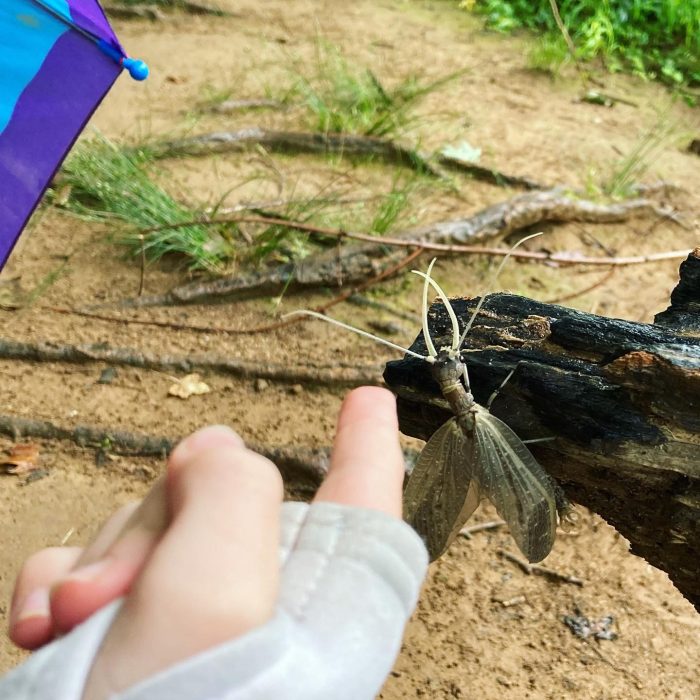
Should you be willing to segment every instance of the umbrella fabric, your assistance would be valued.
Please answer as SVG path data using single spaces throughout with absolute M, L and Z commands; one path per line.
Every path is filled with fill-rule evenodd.
M 0 0 L 0 270 L 4 264 L 23 228 L 63 159 L 87 121 L 122 70 L 122 64 L 116 59 L 124 54 L 99 4 L 93 0 Z

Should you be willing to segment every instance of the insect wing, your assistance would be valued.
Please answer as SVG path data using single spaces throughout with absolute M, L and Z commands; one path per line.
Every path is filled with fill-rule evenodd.
M 474 431 L 475 443 L 474 477 L 485 494 L 494 505 L 499 514 L 508 524 L 512 535 L 520 549 L 530 562 L 542 561 L 552 549 L 556 533 L 556 501 L 551 479 L 512 430 L 499 419 L 489 413 L 487 409 L 477 406 Z
M 479 504 L 480 498 L 478 484 L 472 479 L 474 458 L 474 441 L 458 425 L 453 417 L 437 430 L 425 445 L 409 478 L 404 494 L 404 519 L 421 535 L 427 546 L 431 561 L 437 559 L 448 547 L 463 525 Z

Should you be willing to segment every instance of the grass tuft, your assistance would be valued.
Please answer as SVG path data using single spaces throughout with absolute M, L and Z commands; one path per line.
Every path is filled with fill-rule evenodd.
M 141 230 L 195 220 L 202 215 L 178 203 L 149 177 L 145 168 L 151 159 L 147 150 L 127 151 L 118 147 L 102 136 L 81 142 L 72 152 L 62 169 L 61 184 L 69 187 L 69 196 L 64 207 L 83 218 L 94 221 L 116 221 Z M 190 262 L 192 268 L 218 270 L 224 261 L 231 256 L 232 250 L 221 227 L 217 228 L 197 225 L 191 225 L 140 235 L 134 231 L 125 233 L 123 241 L 135 255 L 140 254 L 142 247 L 151 262 L 172 254 L 185 256 Z
M 380 137 L 396 137 L 416 122 L 415 108 L 423 98 L 464 73 L 462 71 L 427 82 L 415 76 L 409 76 L 394 87 L 387 87 L 372 70 L 352 67 L 337 47 L 323 40 L 317 40 L 316 65 L 312 74 L 307 76 L 302 68 L 295 68 L 295 83 L 284 96 L 286 102 L 302 101 L 311 116 L 309 127 L 323 133 L 349 133 Z

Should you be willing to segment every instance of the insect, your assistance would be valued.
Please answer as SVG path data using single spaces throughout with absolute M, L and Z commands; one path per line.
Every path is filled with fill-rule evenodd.
M 428 354 L 421 355 L 364 331 L 311 311 L 292 312 L 318 317 L 424 360 L 430 364 L 431 373 L 454 415 L 434 433 L 423 448 L 404 490 L 404 518 L 424 539 L 432 561 L 444 553 L 485 496 L 489 499 L 506 522 L 517 545 L 530 562 L 540 561 L 548 555 L 554 543 L 558 516 L 568 519 L 570 506 L 562 490 L 538 463 L 512 429 L 488 411 L 499 389 L 508 381 L 513 371 L 491 397 L 485 408 L 476 402 L 471 393 L 467 368 L 461 357 L 461 346 L 481 307 L 483 295 L 461 335 L 455 312 L 441 287 L 431 277 L 434 259 L 426 273 L 413 271 L 424 278 L 422 309 L 423 334 Z M 452 328 L 451 345 L 436 349 L 428 328 L 428 295 L 430 287 L 434 288 L 449 314 Z M 497 277 L 508 257 L 498 266 Z
M 432 262 L 427 274 L 418 272 L 424 279 L 423 304 L 423 332 L 432 374 L 454 415 L 433 434 L 424 447 L 410 476 L 404 492 L 404 517 L 424 538 L 432 561 L 444 553 L 481 501 L 482 496 L 488 497 L 507 524 L 520 550 L 530 562 L 542 561 L 549 553 L 555 540 L 559 503 L 564 511 L 568 506 L 565 497 L 554 481 L 537 462 L 512 429 L 475 401 L 471 393 L 467 368 L 460 356 L 461 345 L 479 310 L 478 306 L 461 336 L 456 315 L 444 292 L 431 277 Z M 427 299 L 430 286 L 434 287 L 449 314 L 452 326 L 452 343 L 436 350 L 430 335 L 427 319 Z

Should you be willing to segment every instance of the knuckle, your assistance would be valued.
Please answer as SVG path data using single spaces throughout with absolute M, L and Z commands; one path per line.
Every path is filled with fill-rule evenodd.
M 276 465 L 264 456 L 244 448 L 235 449 L 214 449 L 202 451 L 197 458 L 188 461 L 176 470 L 174 476 L 183 485 L 208 478 L 233 489 L 261 491 L 281 497 L 283 490 L 282 477 Z

